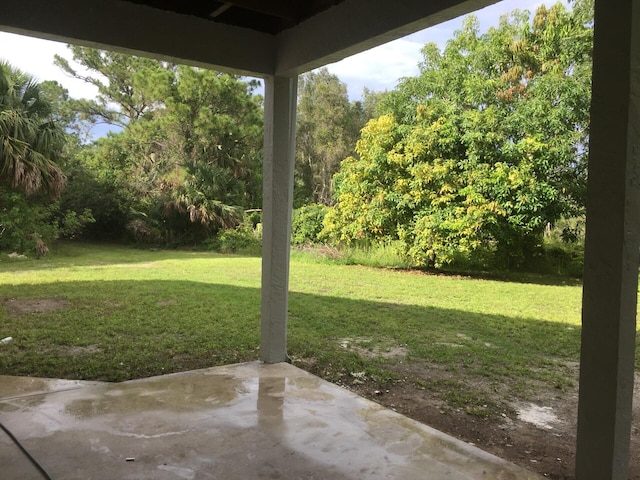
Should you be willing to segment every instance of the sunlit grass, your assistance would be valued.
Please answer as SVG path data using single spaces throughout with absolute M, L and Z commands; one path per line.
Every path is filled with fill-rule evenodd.
M 0 346 L 0 374 L 108 380 L 113 381 L 258 359 L 261 261 L 256 257 L 229 256 L 203 252 L 141 250 L 114 246 L 75 244 L 65 245 L 45 260 L 0 261 L 0 338 L 12 336 L 14 341 Z M 354 373 L 365 373 L 368 379 L 381 385 L 393 381 L 392 363 L 400 360 L 377 354 L 397 348 L 402 350 L 404 362 L 421 362 L 457 372 L 462 386 L 465 378 L 483 378 L 492 383 L 507 384 L 514 393 L 525 392 L 531 379 L 562 388 L 570 383 L 566 365 L 579 359 L 581 285 L 564 278 L 533 276 L 494 280 L 332 264 L 298 253 L 292 258 L 290 287 L 289 352 L 294 361 L 336 382 Z M 54 300 L 60 308 L 40 312 L 19 310 L 30 300 Z M 460 399 L 448 390 L 445 394 Z

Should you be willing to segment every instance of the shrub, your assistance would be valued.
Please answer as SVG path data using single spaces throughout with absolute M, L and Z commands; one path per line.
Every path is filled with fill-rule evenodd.
M 136 242 L 143 243 L 151 243 L 158 242 L 160 238 L 160 234 L 157 228 L 153 227 L 149 222 L 142 218 L 134 218 L 127 223 L 126 228 L 128 233 L 134 238 Z
M 247 218 L 241 225 L 234 229 L 229 229 L 221 230 L 208 244 L 208 248 L 224 253 L 242 253 L 252 255 L 260 255 L 262 246 L 262 224 L 258 223 L 254 226 L 251 218 Z
M 91 211 L 86 209 L 80 214 L 73 211 L 61 211 L 59 202 L 51 202 L 33 197 L 29 197 L 22 193 L 9 191 L 0 188 L 0 251 L 24 253 L 36 253 L 39 257 L 49 251 L 46 245 L 62 236 L 69 238 L 79 235 L 85 226 L 93 221 Z
M 48 221 L 51 216 L 51 205 L 32 205 L 24 194 L 16 192 L 8 192 L 0 189 L 0 250 L 8 252 L 29 253 L 34 253 L 39 240 L 49 242 L 57 237 L 57 227 Z
M 293 212 L 291 242 L 295 245 L 319 243 L 321 241 L 320 234 L 323 228 L 323 221 L 325 216 L 329 209 L 326 205 L 318 204 L 312 204 L 301 207 Z

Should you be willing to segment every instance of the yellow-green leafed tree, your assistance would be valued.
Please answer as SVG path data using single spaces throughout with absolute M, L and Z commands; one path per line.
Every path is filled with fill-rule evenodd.
M 471 15 L 442 51 L 434 43 L 424 46 L 420 76 L 403 80 L 396 89 L 383 99 L 378 109 L 387 113 L 364 127 L 356 148 L 358 156 L 345 159 L 335 179 L 336 205 L 325 217 L 323 233 L 335 242 L 350 243 L 363 239 L 397 241 L 417 265 L 442 265 L 460 257 L 511 267 L 520 265 L 537 252 L 545 227 L 563 217 L 580 214 L 584 206 L 589 123 L 592 34 L 592 2 L 579 0 L 572 11 L 560 3 L 548 8 L 542 5 L 533 16 L 519 10 L 503 17 L 498 25 L 481 34 L 477 20 Z

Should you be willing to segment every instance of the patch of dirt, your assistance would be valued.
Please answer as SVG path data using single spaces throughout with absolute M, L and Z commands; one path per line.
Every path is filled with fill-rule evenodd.
M 86 346 L 74 346 L 61 348 L 60 351 L 63 355 L 75 356 L 78 355 L 85 355 L 101 353 L 104 350 L 98 345 L 88 345 Z
M 558 424 L 560 420 L 555 414 L 552 407 L 540 406 L 533 403 L 524 404 L 524 403 L 517 406 L 516 410 L 518 419 L 521 421 L 532 424 L 538 428 L 547 429 L 554 429 L 554 424 Z
M 173 300 L 161 300 L 156 303 L 157 306 L 169 306 L 177 304 L 177 302 Z
M 578 395 L 578 365 L 568 364 L 573 386 L 562 390 L 540 383 L 535 386 L 535 394 L 525 400 L 508 398 L 504 386 L 480 380 L 475 381 L 447 370 L 441 366 L 424 363 L 400 362 L 390 363 L 385 367 L 394 372 L 398 379 L 383 390 L 361 378 L 343 377 L 344 385 L 359 394 L 403 414 L 540 474 L 547 478 L 558 480 L 576 479 L 574 473 Z M 631 443 L 629 480 L 640 480 L 640 374 L 636 373 Z M 460 395 L 460 384 L 467 385 L 470 391 L 481 392 L 481 404 L 470 406 L 456 405 L 456 396 L 447 396 L 453 392 Z
M 342 338 L 338 339 L 338 343 L 341 348 L 353 351 L 364 358 L 404 359 L 407 354 L 407 350 L 406 346 L 390 346 L 370 345 L 372 338 L 358 337 L 353 338 Z
M 5 300 L 5 306 L 9 314 L 21 314 L 42 313 L 54 311 L 62 309 L 68 306 L 69 302 L 67 300 L 57 299 L 35 299 L 21 300 L 13 298 Z

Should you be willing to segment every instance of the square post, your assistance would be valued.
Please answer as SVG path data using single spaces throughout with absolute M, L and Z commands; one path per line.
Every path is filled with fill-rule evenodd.
M 297 77 L 268 76 L 265 80 L 265 103 L 263 181 L 263 227 L 260 359 L 266 363 L 276 363 L 288 360 L 286 347 L 288 304 L 289 263 L 295 153 L 296 110 L 297 102 Z
M 627 478 L 633 393 L 640 225 L 640 3 L 636 0 L 596 0 L 593 79 L 584 277 L 576 468 L 576 479 L 581 480 L 621 480 Z

